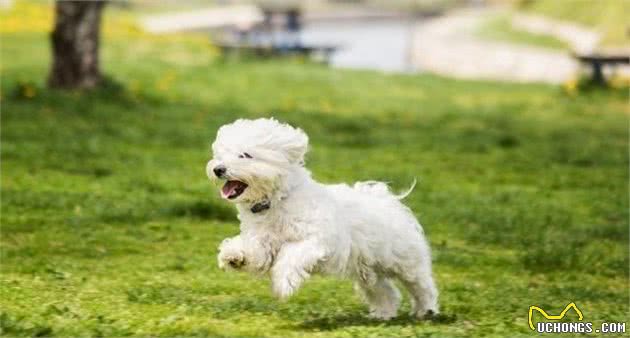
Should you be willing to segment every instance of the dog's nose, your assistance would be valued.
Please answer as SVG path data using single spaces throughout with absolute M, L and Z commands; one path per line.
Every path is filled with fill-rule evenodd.
M 221 178 L 226 172 L 226 167 L 222 165 L 217 165 L 213 170 L 214 174 L 219 178 Z

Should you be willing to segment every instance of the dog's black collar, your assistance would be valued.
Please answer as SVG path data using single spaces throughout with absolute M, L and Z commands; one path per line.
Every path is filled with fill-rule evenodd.
M 270 208 L 270 201 L 266 200 L 257 203 L 252 206 L 250 210 L 253 213 L 257 213 L 261 212 Z

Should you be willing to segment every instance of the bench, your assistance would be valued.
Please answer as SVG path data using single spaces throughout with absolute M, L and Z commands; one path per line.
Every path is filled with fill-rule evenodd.
M 595 84 L 605 86 L 606 84 L 606 80 L 604 76 L 603 69 L 604 66 L 609 65 L 613 66 L 621 64 L 630 64 L 630 56 L 616 55 L 602 55 L 598 54 L 582 55 L 577 54 L 573 56 L 581 62 L 581 63 L 589 65 L 592 69 L 592 80 Z
M 223 54 L 230 54 L 236 52 L 241 52 L 252 55 L 269 57 L 273 56 L 294 55 L 306 56 L 309 57 L 315 54 L 321 54 L 324 63 L 328 63 L 332 54 L 339 48 L 338 46 L 314 45 L 302 45 L 286 47 L 273 45 L 266 45 L 248 44 L 225 42 L 216 42 L 214 45 L 220 48 Z

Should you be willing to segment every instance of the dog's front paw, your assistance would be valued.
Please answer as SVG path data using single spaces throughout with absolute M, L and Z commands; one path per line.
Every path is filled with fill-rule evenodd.
M 219 268 L 223 270 L 232 269 L 238 269 L 242 268 L 245 264 L 245 258 L 243 252 L 236 250 L 222 250 L 219 254 L 218 258 L 218 262 Z

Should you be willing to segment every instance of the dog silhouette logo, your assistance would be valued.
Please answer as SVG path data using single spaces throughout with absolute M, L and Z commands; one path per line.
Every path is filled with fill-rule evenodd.
M 537 311 L 544 316 L 547 320 L 561 320 L 566 314 L 570 309 L 574 309 L 578 316 L 578 320 L 581 321 L 583 320 L 583 315 L 579 308 L 578 308 L 574 302 L 570 302 L 559 315 L 550 315 L 545 311 L 539 307 L 533 305 L 529 307 L 528 319 L 529 327 L 535 331 L 536 329 L 532 321 L 534 310 Z

